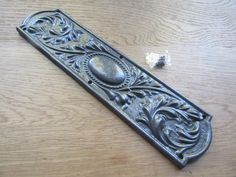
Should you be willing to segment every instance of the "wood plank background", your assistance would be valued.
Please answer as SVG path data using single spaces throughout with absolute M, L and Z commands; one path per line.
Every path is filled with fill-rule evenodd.
M 55 1 L 31 0 L 23 1 L 1 0 L 0 5 L 0 136 L 0 177 L 88 177 L 92 176 L 105 177 L 144 177 L 169 176 L 182 177 L 186 176 L 195 177 L 203 177 L 208 176 L 221 177 L 236 176 L 236 41 L 236 0 L 195 0 L 183 1 L 179 0 L 127 1 L 108 0 L 104 1 Z M 15 29 L 26 16 L 36 11 L 61 8 L 79 22 L 110 43 L 146 69 L 213 115 L 212 125 L 213 129 L 213 141 L 207 153 L 195 162 L 180 170 L 109 110 L 39 52 L 17 34 Z M 144 57 L 145 52 L 161 52 L 168 49 L 172 56 L 172 66 L 161 70 L 151 70 L 145 62 Z

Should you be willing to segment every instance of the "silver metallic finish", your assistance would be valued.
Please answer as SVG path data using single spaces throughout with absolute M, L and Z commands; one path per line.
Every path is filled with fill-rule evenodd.
M 211 126 L 210 124 L 211 116 L 179 94 L 122 54 L 73 20 L 67 15 L 58 9 L 54 11 L 44 11 L 33 14 L 24 20 L 22 24 L 17 29 L 21 35 L 61 68 L 125 121 L 147 140 L 174 162 L 178 167 L 184 167 L 188 162 L 197 158 L 207 150 L 211 141 Z

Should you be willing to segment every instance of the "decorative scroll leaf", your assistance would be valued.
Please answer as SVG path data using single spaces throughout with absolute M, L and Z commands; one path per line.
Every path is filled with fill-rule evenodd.
M 37 13 L 26 20 L 18 29 L 21 34 L 39 48 L 53 60 L 57 62 L 61 68 L 66 69 L 74 75 L 81 76 L 76 79 L 86 84 L 88 82 L 88 86 L 99 98 L 105 102 L 110 102 L 109 105 L 117 110 L 122 114 L 127 115 L 126 120 L 156 146 L 159 148 L 180 166 L 184 166 L 189 159 L 193 159 L 201 155 L 208 147 L 210 143 L 211 137 L 210 116 L 204 112 L 158 80 L 149 74 L 143 69 L 133 64 L 129 60 L 114 49 L 80 26 L 59 10 L 54 11 L 48 11 Z M 120 82 L 109 82 L 116 79 Z
M 136 121 L 144 123 L 160 141 L 169 147 L 175 150 L 178 155 L 182 154 L 186 150 L 191 148 L 197 144 L 200 136 L 200 125 L 198 121 L 203 119 L 202 115 L 199 113 L 186 103 L 184 102 L 168 96 L 161 96 L 156 102 L 146 106 L 143 106 L 143 116 L 139 117 Z
M 131 103 L 130 99 L 135 98 L 143 98 L 146 96 L 148 96 L 160 94 L 166 94 L 175 97 L 173 93 L 172 93 L 164 87 L 159 83 L 155 81 L 150 77 L 145 74 L 138 69 L 134 67 L 133 66 L 130 70 L 132 77 L 134 78 L 133 81 L 126 86 L 119 89 L 114 90 L 103 88 L 111 100 L 113 100 L 118 104 L 125 108 Z
M 64 63 L 73 69 L 78 73 L 80 69 L 80 56 L 82 55 L 100 52 L 104 52 L 111 55 L 106 47 L 100 44 L 95 42 L 92 38 L 85 33 L 75 27 L 70 21 L 63 17 L 59 14 L 53 14 L 49 16 L 42 17 L 37 20 L 30 26 L 27 28 L 25 25 L 24 27 L 30 34 L 35 35 L 44 46 L 55 51 L 55 55 L 59 56 Z

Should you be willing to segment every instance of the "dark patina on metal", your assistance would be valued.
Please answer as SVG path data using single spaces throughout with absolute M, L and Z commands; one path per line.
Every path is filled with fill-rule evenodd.
M 188 162 L 197 158 L 207 150 L 210 144 L 212 135 L 210 122 L 211 116 L 172 89 L 112 47 L 73 20 L 63 12 L 59 10 L 53 11 L 44 11 L 36 13 L 28 17 L 23 22 L 17 29 L 20 34 L 50 59 L 78 82 L 132 127 L 147 140 L 180 167 L 184 167 Z

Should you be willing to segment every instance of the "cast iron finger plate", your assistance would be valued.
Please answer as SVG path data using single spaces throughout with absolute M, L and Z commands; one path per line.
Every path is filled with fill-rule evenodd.
M 17 29 L 20 34 L 62 69 L 71 76 L 126 122 L 147 140 L 168 157 L 176 164 L 180 167 L 185 166 L 188 162 L 197 158 L 206 151 L 211 141 L 211 126 L 210 124 L 211 116 L 169 87 L 105 42 L 77 23 L 59 9 L 54 11 L 44 11 L 36 13 L 26 18 L 23 22 Z

